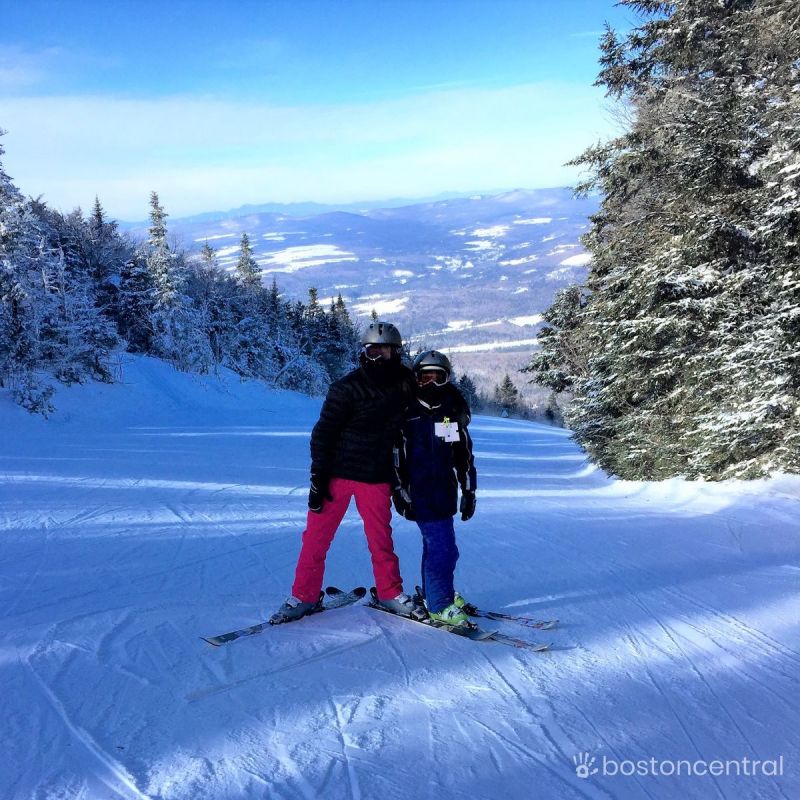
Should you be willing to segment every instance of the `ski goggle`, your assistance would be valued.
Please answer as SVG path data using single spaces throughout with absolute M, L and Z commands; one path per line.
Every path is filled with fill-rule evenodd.
M 377 361 L 384 357 L 385 352 L 384 348 L 388 348 L 390 353 L 390 357 L 394 350 L 393 345 L 383 344 L 367 344 L 363 346 L 362 351 L 367 359 L 371 361 Z
M 449 377 L 446 371 L 439 369 L 428 369 L 417 373 L 416 378 L 418 385 L 422 386 L 433 383 L 438 386 L 443 386 L 448 382 Z

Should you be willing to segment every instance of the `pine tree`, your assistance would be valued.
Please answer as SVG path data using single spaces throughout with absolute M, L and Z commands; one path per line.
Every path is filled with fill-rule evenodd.
M 318 289 L 311 286 L 308 290 L 308 302 L 301 314 L 301 326 L 306 338 L 309 355 L 320 353 L 325 347 L 327 343 L 327 324 L 324 311 L 318 300 Z
M 150 225 L 146 259 L 155 289 L 155 301 L 156 307 L 168 307 L 172 305 L 179 291 L 179 282 L 176 266 L 176 259 L 170 248 L 168 241 L 166 221 L 167 215 L 160 203 L 157 192 L 152 191 L 150 198 Z
M 473 412 L 479 410 L 481 405 L 476 386 L 472 378 L 466 373 L 460 376 L 456 383 L 457 387 L 465 399 L 468 405 Z
M 30 297 L 25 280 L 27 271 L 32 265 L 30 255 L 33 245 L 33 222 L 20 193 L 5 171 L 2 162 L 4 148 L 0 143 L 0 386 L 14 386 L 24 374 L 29 373 L 35 364 L 38 356 L 36 345 L 32 332 L 33 317 Z M 6 132 L 0 128 L 0 137 Z
M 45 326 L 40 329 L 42 337 L 42 355 L 45 362 L 59 380 L 66 383 L 84 382 L 87 378 L 111 382 L 111 374 L 108 364 L 109 356 L 118 343 L 116 329 L 112 322 L 101 314 L 96 304 L 94 288 L 87 273 L 72 273 L 68 270 L 64 254 L 62 250 L 52 262 L 52 274 L 48 276 L 49 300 Z M 49 259 L 44 255 L 41 262 L 46 263 Z
M 545 324 L 538 333 L 539 350 L 521 371 L 533 374 L 535 382 L 549 388 L 557 394 L 571 389 L 576 380 L 587 375 L 587 367 L 584 347 L 581 337 L 581 320 L 580 313 L 586 305 L 586 296 L 579 286 L 570 286 L 558 292 L 551 306 L 545 311 L 544 318 Z
M 517 411 L 519 406 L 519 391 L 507 373 L 501 382 L 495 387 L 494 394 L 494 402 L 508 415 Z
M 199 260 L 203 268 L 207 270 L 218 270 L 218 264 L 216 252 L 209 244 L 208 240 L 206 239 L 199 255 Z
M 52 410 L 51 398 L 54 389 L 41 375 L 40 371 L 45 365 L 42 342 L 47 339 L 49 299 L 46 282 L 51 254 L 39 220 L 5 171 L 2 162 L 4 148 L 0 144 L 0 385 L 10 389 L 14 400 L 30 411 L 47 414 Z
M 551 392 L 548 397 L 547 404 L 544 411 L 544 418 L 552 425 L 563 427 L 564 423 L 563 413 L 559 404 L 557 396 L 555 392 Z
M 209 322 L 203 315 L 203 310 L 193 305 L 191 299 L 184 293 L 187 271 L 185 260 L 182 253 L 173 252 L 168 241 L 166 221 L 167 215 L 160 203 L 157 193 L 152 191 L 150 201 L 150 221 L 149 236 L 145 252 L 145 258 L 154 288 L 154 306 L 150 315 L 150 322 L 152 329 L 152 346 L 154 354 L 169 361 L 179 370 L 204 372 L 214 363 L 207 334 Z
M 247 233 L 242 233 L 240 247 L 240 256 L 236 265 L 236 274 L 241 283 L 247 288 L 252 289 L 261 287 L 261 272 L 255 259 L 253 253 Z
M 351 319 L 341 292 L 339 292 L 333 305 L 332 312 L 334 314 L 345 324 L 352 327 Z
M 272 283 L 268 293 L 266 303 L 267 312 L 271 319 L 272 318 L 277 319 L 282 309 L 282 303 L 276 279 L 273 275 Z
M 235 318 L 232 299 L 237 291 L 234 280 L 220 270 L 215 251 L 206 240 L 188 275 L 187 293 L 199 311 L 199 319 L 205 323 L 205 331 L 214 365 L 228 363 L 229 355 L 234 349 L 233 331 L 235 326 Z
M 95 198 L 93 209 L 87 220 L 76 220 L 75 230 L 80 262 L 91 277 L 96 305 L 108 319 L 119 325 L 120 304 L 120 287 L 124 267 L 134 256 L 135 248 L 131 241 L 121 235 L 116 222 L 107 218 L 98 198 Z
M 603 203 L 584 241 L 593 258 L 584 299 L 557 310 L 534 363 L 539 378 L 553 389 L 574 389 L 566 419 L 590 454 L 608 471 L 631 478 L 760 476 L 777 469 L 800 470 L 798 350 L 798 100 L 796 87 L 800 78 L 800 41 L 795 4 L 786 0 L 698 0 L 668 3 L 651 0 L 623 0 L 622 4 L 644 14 L 643 23 L 621 40 L 611 29 L 603 36 L 600 83 L 631 112 L 630 128 L 615 140 L 590 148 L 576 161 L 592 170 L 580 191 L 601 191 Z
M 355 367 L 357 355 L 359 348 L 359 338 L 357 332 L 353 326 L 343 298 L 340 293 L 336 300 L 332 299 L 329 312 L 324 316 L 322 332 L 323 337 L 320 343 L 320 361 L 325 367 L 331 381 L 337 379 Z
M 5 173 L 0 170 L 0 342 L 0 372 L 3 384 L 10 386 L 18 402 L 31 411 L 49 412 L 52 389 L 41 377 L 44 371 L 68 383 L 94 378 L 109 380 L 108 356 L 117 343 L 114 326 L 98 307 L 92 272 L 86 257 L 87 225 L 78 211 L 65 216 L 51 210 L 39 199 L 25 203 Z
M 341 354 L 341 361 L 336 374 L 331 376 L 334 380 L 354 368 L 357 364 L 357 358 L 360 348 L 360 337 L 359 332 L 352 321 L 341 293 L 339 292 L 331 313 L 335 323 L 332 327 L 331 337 L 338 343 Z
M 117 317 L 120 335 L 126 340 L 128 351 L 144 353 L 152 352 L 154 331 L 153 332 L 152 316 L 155 306 L 156 289 L 152 274 L 142 252 L 134 254 L 123 264 L 120 279 L 119 296 L 117 304 Z
M 90 229 L 95 236 L 100 236 L 107 224 L 104 211 L 101 204 L 98 196 L 95 196 L 95 199 L 92 212 L 89 219 Z

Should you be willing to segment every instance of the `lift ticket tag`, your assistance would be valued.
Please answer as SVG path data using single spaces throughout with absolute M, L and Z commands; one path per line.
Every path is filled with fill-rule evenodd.
M 442 438 L 446 442 L 458 442 L 460 438 L 458 424 L 457 422 L 451 422 L 449 418 L 445 417 L 441 423 L 435 423 L 435 435 Z

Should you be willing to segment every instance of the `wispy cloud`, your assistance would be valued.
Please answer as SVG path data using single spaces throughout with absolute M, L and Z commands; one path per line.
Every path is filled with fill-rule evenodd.
M 44 97 L 11 97 L 4 100 L 0 125 L 7 129 L 5 167 L 26 194 L 42 194 L 57 207 L 88 206 L 97 192 L 110 212 L 126 219 L 142 217 L 150 188 L 158 190 L 172 215 L 271 200 L 355 200 L 505 185 L 538 186 L 570 183 L 572 172 L 561 165 L 607 131 L 599 90 L 566 84 L 529 84 L 497 89 L 435 91 L 373 103 L 283 106 L 187 96 L 140 100 L 104 96 Z
M 59 91 L 69 80 L 90 70 L 102 70 L 119 64 L 119 57 L 112 53 L 93 52 L 64 46 L 53 46 L 45 48 L 33 49 L 18 45 L 0 44 L 0 99 L 5 103 L 4 96 L 17 96 L 34 93 L 49 94 Z
M 46 81 L 51 74 L 56 64 L 63 54 L 63 50 L 59 48 L 50 48 L 34 51 L 15 45 L 0 45 L 0 90 L 13 92 L 20 90 L 28 90 Z

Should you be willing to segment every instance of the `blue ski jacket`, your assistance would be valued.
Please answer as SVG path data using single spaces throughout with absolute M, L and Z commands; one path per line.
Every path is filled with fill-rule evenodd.
M 405 492 L 410 500 L 416 520 L 425 522 L 452 517 L 457 512 L 458 486 L 464 491 L 476 491 L 477 479 L 468 427 L 471 417 L 467 403 L 456 387 L 449 383 L 442 387 L 439 405 L 430 405 L 417 397 L 409 406 L 401 427 L 401 434 L 395 449 L 395 489 Z M 437 435 L 437 423 L 449 425 L 448 435 Z M 446 429 L 439 427 L 439 433 Z

